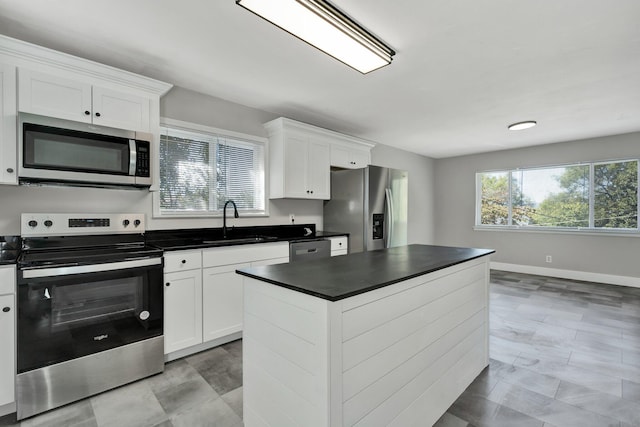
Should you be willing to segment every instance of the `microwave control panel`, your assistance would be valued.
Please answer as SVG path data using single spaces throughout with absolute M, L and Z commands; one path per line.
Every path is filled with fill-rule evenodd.
M 23 213 L 21 216 L 21 236 L 26 237 L 79 235 L 102 234 L 143 233 L 145 229 L 145 215 L 140 213 L 126 214 L 63 214 Z

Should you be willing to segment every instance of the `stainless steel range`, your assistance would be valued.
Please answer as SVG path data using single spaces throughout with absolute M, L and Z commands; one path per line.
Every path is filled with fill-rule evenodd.
M 16 384 L 17 418 L 22 419 L 112 388 L 161 372 L 164 366 L 163 345 L 163 270 L 162 251 L 144 245 L 144 214 L 23 214 L 21 220 L 22 253 L 18 267 L 17 306 L 17 377 Z

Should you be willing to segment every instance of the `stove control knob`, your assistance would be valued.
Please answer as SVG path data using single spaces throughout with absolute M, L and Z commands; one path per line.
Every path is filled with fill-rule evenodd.
M 124 227 L 125 227 L 129 226 L 130 222 L 128 219 L 124 219 L 122 223 Z
M 141 222 L 141 220 L 137 219 L 135 220 L 134 221 L 134 226 L 136 227 L 140 226 Z
M 46 220 L 45 219 L 44 224 L 47 227 L 51 227 L 53 224 L 54 223 L 50 220 Z
M 33 228 L 35 228 L 38 224 L 39 223 L 35 220 L 30 220 L 28 223 L 29 226 Z

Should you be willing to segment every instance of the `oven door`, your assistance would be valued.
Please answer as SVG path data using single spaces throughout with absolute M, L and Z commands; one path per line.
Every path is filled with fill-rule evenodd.
M 18 374 L 161 335 L 163 331 L 163 317 L 162 258 L 144 259 L 82 266 L 23 269 L 18 273 L 18 335 L 17 349 L 18 357 Z

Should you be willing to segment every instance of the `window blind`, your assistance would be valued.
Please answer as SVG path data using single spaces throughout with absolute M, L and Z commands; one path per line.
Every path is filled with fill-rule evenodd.
M 239 210 L 259 214 L 265 212 L 265 161 L 264 144 L 257 141 L 243 140 L 239 138 L 180 129 L 165 127 L 161 129 L 160 148 L 160 213 L 219 213 L 227 200 L 234 200 Z

